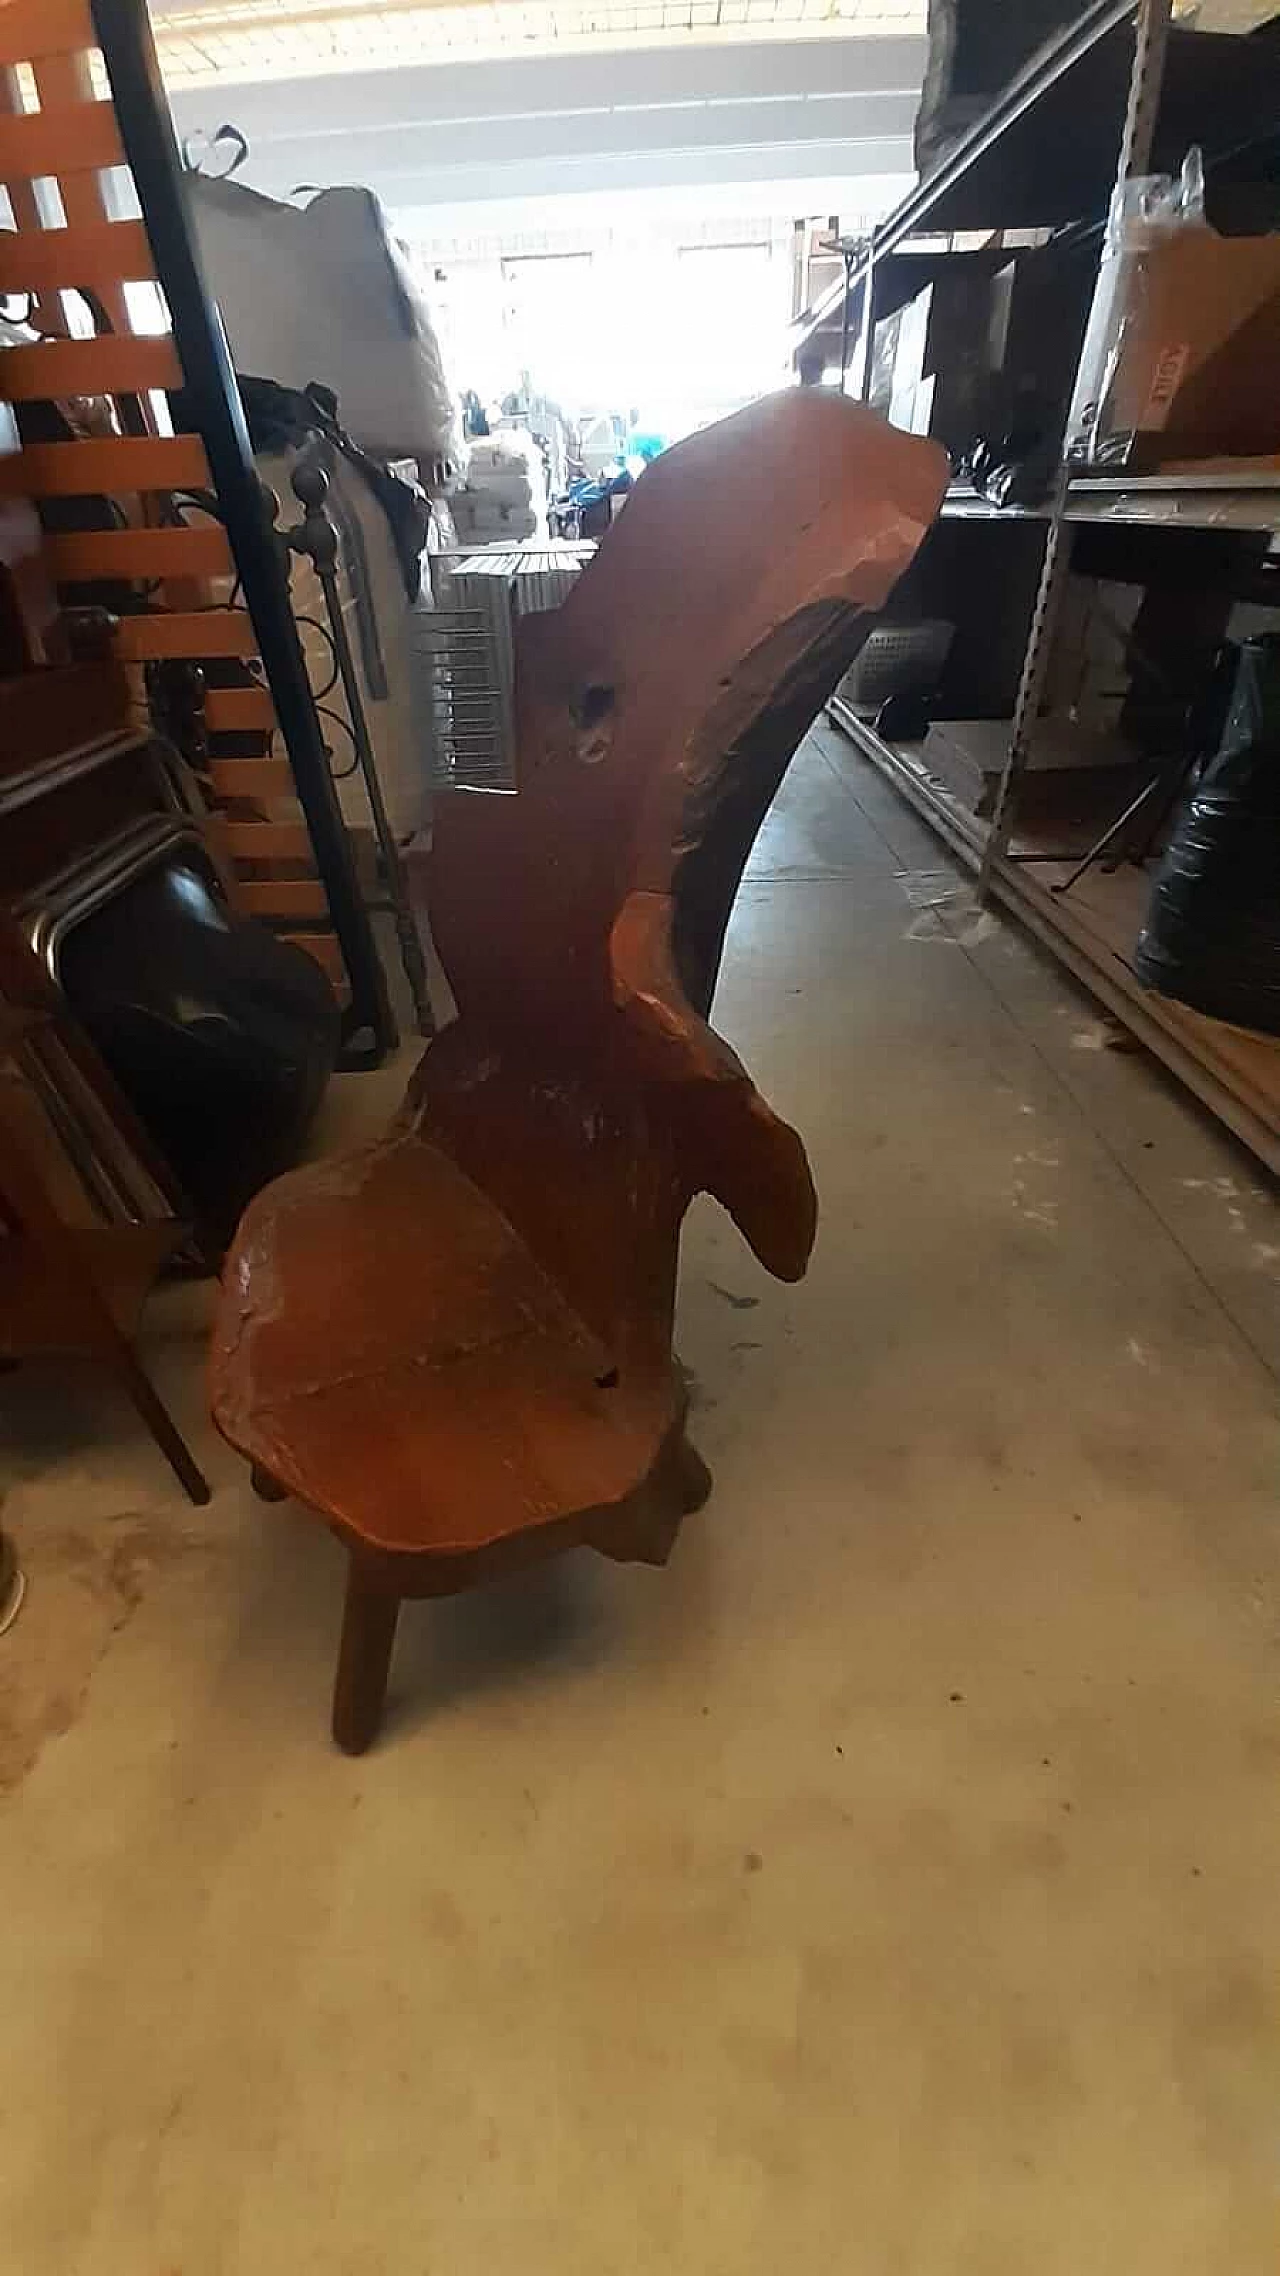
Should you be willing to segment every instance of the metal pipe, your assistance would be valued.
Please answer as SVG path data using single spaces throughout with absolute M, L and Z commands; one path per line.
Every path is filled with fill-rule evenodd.
M 1123 831 L 1126 825 L 1151 799 L 1162 783 L 1164 777 L 1157 775 L 1146 784 L 1081 857 L 1066 879 L 1050 887 L 1055 894 L 1065 894 L 1071 890 Z
M 1072 555 L 1074 526 L 1065 519 L 1069 479 L 1065 452 L 1060 452 L 1050 508 L 1044 560 L 1016 700 L 1010 741 L 979 873 L 979 894 L 984 900 L 990 891 L 995 862 L 1006 852 L 1011 833 L 1017 784 L 1025 770 Z M 1117 188 L 1147 164 L 1158 111 L 1172 0 L 1140 0 L 1134 28 L 1134 46 L 1116 179 Z
M 310 558 L 321 588 L 337 666 L 347 706 L 351 735 L 387 883 L 390 909 L 420 1034 L 429 1039 L 435 1032 L 426 962 L 413 913 L 405 868 L 385 804 L 337 581 L 338 531 L 328 509 L 329 475 L 323 463 L 324 443 L 314 439 L 292 472 L 291 485 L 304 513 L 304 521 L 282 534 L 287 547 Z
M 876 317 L 876 295 L 883 278 L 883 270 L 878 268 L 873 254 L 866 267 L 864 280 L 859 345 L 859 367 L 856 393 L 858 401 L 869 402 L 874 360 L 874 337 Z
M 844 289 L 841 326 L 840 375 L 840 393 L 845 394 L 850 340 L 851 299 L 854 252 L 853 248 L 841 248 L 844 272 Z
M 362 901 L 291 609 L 286 578 L 270 534 L 225 334 L 206 284 L 188 220 L 179 152 L 161 80 L 145 0 L 91 0 L 95 30 L 105 63 L 125 153 L 134 178 L 187 389 L 209 460 L 213 480 L 353 994 L 344 1020 L 345 1064 L 378 1064 L 398 1041 L 385 977 Z
M 1172 0 L 1141 0 L 1137 21 L 1134 57 L 1130 80 L 1117 181 L 1118 185 L 1148 172 L 1158 113 L 1172 12 Z

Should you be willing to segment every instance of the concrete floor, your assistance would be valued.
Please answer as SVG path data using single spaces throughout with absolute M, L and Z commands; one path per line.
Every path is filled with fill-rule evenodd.
M 1280 2250 L 1280 1551 L 1273 1424 L 1280 1236 L 1259 1175 L 1144 1059 L 1107 1049 L 1095 1011 L 1013 933 L 975 911 L 939 849 L 834 735 L 818 730 L 790 779 L 741 899 L 717 1016 L 810 1143 L 825 1216 L 808 1283 L 772 1285 L 709 1204 L 694 1212 L 685 1249 L 680 1337 L 718 1490 L 661 1575 L 580 1557 L 505 1590 L 405 1615 L 386 1742 L 358 1763 L 330 1751 L 325 1718 L 340 1594 L 337 1551 L 295 1511 L 262 1509 L 199 1420 L 204 1290 L 161 1292 L 151 1351 L 219 1489 L 196 1513 L 169 1492 L 157 1456 L 104 1395 L 0 1384 L 11 1526 L 32 1575 L 28 1606 L 0 1649 L 3 1975 L 0 2266 L 26 2276 L 772 2276 L 779 2268 L 916 2276 L 1273 2276 Z M 340 1084 L 337 1122 L 376 1121 L 400 1077 Z

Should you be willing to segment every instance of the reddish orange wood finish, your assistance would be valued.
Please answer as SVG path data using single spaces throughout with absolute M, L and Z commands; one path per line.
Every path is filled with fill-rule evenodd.
M 112 104 L 105 100 L 85 103 L 70 109 L 11 114 L 0 118 L 0 179 L 7 182 L 32 180 L 53 175 L 60 178 L 121 165 L 124 154 Z M 0 28 L 8 10 L 0 6 Z
M 141 221 L 96 221 L 83 226 L 29 231 L 6 231 L 0 242 L 0 289 L 7 293 L 21 291 L 47 291 L 61 287 L 100 287 L 120 282 L 152 279 L 154 272 L 146 231 Z
M 216 576 L 232 573 L 233 563 L 225 533 L 217 526 L 120 528 L 47 536 L 44 545 L 49 574 L 58 582 L 71 583 L 109 579 Z
M 89 0 L 7 0 L 0 8 L 0 65 L 11 65 L 63 51 L 87 50 L 96 46 L 96 35 Z
M 312 859 L 311 840 L 305 823 L 301 820 L 280 822 L 226 818 L 224 822 L 224 840 L 230 856 L 237 861 L 253 862 L 286 860 L 309 864 Z
M 210 688 L 205 697 L 205 723 L 210 733 L 272 731 L 276 724 L 274 705 L 268 689 L 264 687 Z M 281 760 L 289 785 L 293 786 L 286 761 Z
M 215 756 L 209 762 L 210 781 L 217 798 L 226 801 L 292 799 L 294 792 L 292 773 L 287 759 L 247 757 L 222 758 Z
M 122 437 L 30 444 L 0 457 L 0 496 L 83 496 L 207 488 L 212 481 L 202 441 L 194 435 L 164 437 Z
M 137 337 L 125 281 L 153 279 L 154 263 L 145 221 L 110 217 L 104 171 L 124 162 L 113 102 L 97 98 L 92 53 L 96 43 L 90 0 L 0 0 L 0 185 L 7 187 L 14 228 L 0 232 L 0 288 L 30 292 L 38 341 L 10 346 L 1 358 L 0 395 L 11 401 L 128 394 L 149 431 L 160 423 L 153 392 L 181 383 L 180 361 L 172 338 Z M 75 585 L 107 579 L 149 579 L 167 611 L 121 618 L 117 653 L 134 665 L 164 658 L 249 657 L 254 646 L 247 618 L 214 611 L 211 579 L 231 577 L 234 565 L 221 527 L 157 528 L 153 511 L 129 512 L 127 528 L 56 535 L 48 546 L 51 575 L 73 598 Z M 162 437 L 152 432 L 92 441 L 27 446 L 0 457 L 0 501 L 101 494 L 141 500 L 151 491 L 210 487 L 205 453 L 195 436 Z M 279 813 L 247 842 L 236 837 L 245 816 L 210 820 L 208 834 L 229 874 L 242 859 L 257 875 L 239 901 L 303 923 L 328 919 L 328 903 L 286 765 L 286 787 L 273 793 L 294 808 L 289 823 Z M 92 290 L 104 321 L 94 339 L 70 338 L 60 287 Z M 34 186 L 39 177 L 54 178 L 66 225 L 46 229 Z M 275 727 L 269 694 L 242 690 L 255 733 Z M 263 900 L 263 872 L 278 860 L 296 872 Z M 26 110 L 31 88 L 12 66 L 27 65 L 34 79 L 37 108 Z
M 247 611 L 215 607 L 185 613 L 161 611 L 122 619 L 116 638 L 116 653 L 128 661 L 172 657 L 250 657 L 256 655 L 255 635 Z
M 5 348 L 3 374 L 5 399 L 14 402 L 73 396 L 178 388 L 182 383 L 181 368 L 173 342 L 167 337 L 100 336 L 84 339 L 62 339 Z
M 685 1398 L 670 1346 L 680 1223 L 698 1190 L 718 1196 L 768 1270 L 792 1280 L 805 1271 L 817 1210 L 803 1145 L 706 1022 L 726 923 L 748 849 L 791 754 L 933 519 L 947 479 L 944 455 L 837 396 L 797 390 L 736 415 L 657 461 L 562 609 L 520 623 L 517 642 L 518 794 L 453 793 L 440 802 L 429 874 L 432 926 L 460 1011 L 422 1058 L 399 1123 L 380 1146 L 282 1178 L 248 1210 L 227 1266 L 212 1360 L 213 1414 L 258 1472 L 320 1513 L 352 1553 L 333 1727 L 340 1744 L 358 1751 L 377 1730 L 399 1598 L 442 1593 L 578 1543 L 620 1559 L 665 1562 L 683 1515 L 705 1498 L 710 1479 L 684 1440 Z

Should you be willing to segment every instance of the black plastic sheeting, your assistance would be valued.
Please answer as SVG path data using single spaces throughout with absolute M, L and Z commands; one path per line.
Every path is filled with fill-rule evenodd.
M 204 857 L 178 854 L 136 880 L 68 933 L 59 956 L 59 975 L 68 999 L 194 1205 L 201 1231 L 210 1245 L 225 1246 L 245 1204 L 266 1181 L 296 1160 L 314 1119 L 334 1064 L 339 1036 L 338 1006 L 322 970 L 305 952 L 228 909 Z
M 1154 879 L 1150 910 L 1133 959 L 1136 973 L 1145 985 L 1212 1017 L 1280 1036 L 1280 636 L 1266 635 L 1242 643 L 1221 743 L 1177 816 Z

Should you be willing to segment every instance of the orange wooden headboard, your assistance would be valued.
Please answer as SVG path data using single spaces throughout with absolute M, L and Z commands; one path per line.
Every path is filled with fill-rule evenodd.
M 0 497 L 43 499 L 106 495 L 119 503 L 127 526 L 46 537 L 48 571 L 70 604 L 79 586 L 103 579 L 146 580 L 156 583 L 150 612 L 120 619 L 117 652 L 130 665 L 160 658 L 255 658 L 255 637 L 246 612 L 217 603 L 235 575 L 228 539 L 219 525 L 161 526 L 166 492 L 213 489 L 203 442 L 195 434 L 162 434 L 148 395 L 182 386 L 184 374 L 173 338 L 134 333 L 125 286 L 157 281 L 144 221 L 112 219 L 102 172 L 126 163 L 116 115 L 95 62 L 95 33 L 88 0 L 0 0 L 0 182 L 7 191 L 16 228 L 0 231 L 0 294 L 31 294 L 39 343 L 0 348 L 0 399 L 11 403 L 136 395 L 152 432 L 33 444 L 0 456 Z M 209 689 L 206 706 L 215 837 L 239 880 L 239 903 L 312 953 L 342 990 L 347 975 L 287 757 L 275 754 L 275 708 L 266 685 Z M 69 336 L 61 293 L 76 288 L 92 290 L 113 330 L 88 339 Z M 49 226 L 33 185 L 42 178 L 56 183 L 64 226 Z M 241 756 L 246 736 L 258 738 L 257 755 Z

